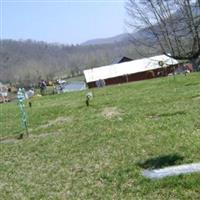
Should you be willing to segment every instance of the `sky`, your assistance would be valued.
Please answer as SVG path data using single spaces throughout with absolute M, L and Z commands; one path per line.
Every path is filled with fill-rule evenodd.
M 1 39 L 7 39 L 24 40 L 29 39 L 53 43 L 74 44 L 79 44 L 91 39 L 111 37 L 126 32 L 126 27 L 124 22 L 126 18 L 126 11 L 124 7 L 126 0 L 60 0 L 0 0 L 0 33 Z

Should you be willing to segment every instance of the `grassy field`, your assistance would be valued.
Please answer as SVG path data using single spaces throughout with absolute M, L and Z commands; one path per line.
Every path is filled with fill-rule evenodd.
M 8 143 L 1 142 L 0 147 L 0 199 L 6 200 L 41 199 L 84 199 L 161 199 L 200 199 L 200 173 L 170 177 L 160 180 L 149 180 L 143 177 L 141 173 L 144 168 L 157 168 L 176 164 L 200 162 L 200 73 L 195 73 L 187 76 L 180 75 L 175 78 L 170 77 L 108 87 L 92 90 L 94 98 L 88 108 L 85 104 L 85 97 L 86 91 L 32 98 L 32 108 L 28 108 L 28 102 L 26 102 L 29 119 L 29 137 L 19 140 L 11 139 L 23 131 L 20 125 L 20 114 L 16 103 L 0 104 L 0 124 L 1 138 L 8 138 Z

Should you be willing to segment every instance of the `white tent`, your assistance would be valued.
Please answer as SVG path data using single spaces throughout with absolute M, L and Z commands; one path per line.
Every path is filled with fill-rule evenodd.
M 84 70 L 83 72 L 87 83 L 92 82 L 103 79 L 104 80 L 110 78 L 117 77 L 125 75 L 133 74 L 137 73 L 156 69 L 162 67 L 159 65 L 159 61 L 161 61 L 164 63 L 163 67 L 165 67 L 178 64 L 177 60 L 172 58 L 165 55 L 158 55 L 160 56 L 156 56 L 147 58 L 139 59 L 132 61 L 122 63 L 118 64 L 109 65 L 90 69 Z

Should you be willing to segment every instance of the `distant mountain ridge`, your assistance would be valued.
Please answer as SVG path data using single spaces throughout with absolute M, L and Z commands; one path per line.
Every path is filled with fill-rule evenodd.
M 155 42 L 155 37 L 152 32 L 148 30 L 148 27 L 141 29 L 138 31 L 131 33 L 125 33 L 119 34 L 115 36 L 106 38 L 98 38 L 90 40 L 87 41 L 81 44 L 81 46 L 98 45 L 108 44 L 121 43 L 119 42 L 127 43 L 134 39 L 135 41 L 137 40 L 144 41 L 145 39 L 146 43 L 148 40 L 148 44 L 151 44 Z M 198 16 L 200 12 L 200 8 L 195 6 L 193 7 L 192 8 L 192 13 L 196 16 Z M 175 17 L 181 16 L 181 10 L 179 10 L 175 12 L 177 13 L 172 14 L 174 15 L 172 16 L 177 16 Z M 159 27 L 157 24 L 153 24 L 154 28 L 159 29 Z M 184 26 L 180 24 L 179 24 L 179 26 Z M 184 27 L 183 28 L 184 30 Z
M 130 35 L 127 33 L 122 33 L 124 34 L 120 34 L 112 37 L 104 38 L 100 38 L 89 40 L 81 44 L 82 46 L 93 45 L 109 44 L 121 42 L 125 42 L 130 40 Z
M 131 41 L 136 39 L 141 40 L 149 40 L 149 43 L 151 43 L 153 38 L 154 38 L 153 34 L 146 30 L 146 29 L 142 29 L 136 32 L 130 33 L 125 33 L 117 35 L 112 37 L 104 38 L 100 38 L 89 40 L 81 44 L 81 46 L 99 45 L 109 44 L 122 43 L 130 43 Z

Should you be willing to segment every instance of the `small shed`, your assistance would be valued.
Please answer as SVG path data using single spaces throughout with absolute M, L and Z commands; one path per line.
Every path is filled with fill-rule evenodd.
M 136 81 L 154 78 L 161 76 L 166 76 L 169 74 L 174 72 L 174 71 L 177 67 L 179 63 L 178 60 L 172 58 L 165 55 L 160 55 L 156 56 L 147 58 L 139 59 L 127 62 L 105 66 L 84 70 L 84 74 L 86 82 L 89 88 L 96 87 L 98 86 L 98 82 L 103 80 L 105 83 L 105 85 L 124 83 L 132 81 Z

